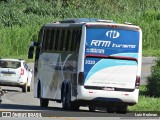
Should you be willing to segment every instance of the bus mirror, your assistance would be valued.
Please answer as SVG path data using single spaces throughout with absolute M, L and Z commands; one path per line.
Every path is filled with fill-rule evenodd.
M 28 52 L 28 59 L 33 59 L 34 46 L 30 46 Z

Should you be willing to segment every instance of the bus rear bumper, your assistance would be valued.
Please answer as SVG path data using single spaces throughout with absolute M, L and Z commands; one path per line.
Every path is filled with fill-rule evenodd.
M 109 104 L 109 105 L 113 104 L 118 105 L 118 104 L 133 105 L 137 103 L 138 101 L 139 89 L 135 89 L 135 90 L 131 92 L 119 91 L 113 91 L 99 90 L 85 89 L 84 86 L 80 86 L 78 87 L 78 91 L 77 100 L 80 101 L 87 101 L 94 104 L 94 103 L 98 103 Z

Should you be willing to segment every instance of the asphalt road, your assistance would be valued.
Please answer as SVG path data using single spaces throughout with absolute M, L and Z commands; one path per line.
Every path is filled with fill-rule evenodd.
M 106 119 L 106 117 L 110 119 L 119 119 L 119 117 L 124 117 L 128 116 L 128 117 L 132 116 L 133 118 L 134 114 L 132 113 L 123 114 L 119 114 L 113 113 L 114 114 L 108 113 L 106 112 L 108 111 L 103 111 L 89 112 L 87 107 L 82 107 L 81 106 L 80 111 L 64 111 L 62 108 L 60 103 L 58 103 L 51 101 L 49 103 L 49 107 L 45 108 L 46 107 L 40 107 L 39 104 L 39 99 L 33 97 L 33 92 L 23 93 L 20 88 L 14 87 L 3 87 L 3 90 L 8 91 L 2 98 L 2 103 L 0 106 L 0 111 L 4 111 L 2 112 L 5 113 L 6 116 L 6 111 L 9 111 L 9 114 L 16 120 L 17 120 L 16 113 L 19 114 L 21 114 L 23 117 L 23 114 L 28 114 L 33 113 L 38 114 L 38 117 L 46 117 L 48 120 L 48 118 L 64 120 L 90 120 L 92 117 L 92 120 L 97 120 L 97 118 L 104 119 Z M 1 115 L 0 116 L 3 114 L 0 112 Z M 4 118 L 4 113 L 3 116 Z
M 66 120 L 91 120 L 89 119 L 95 120 L 99 119 L 104 120 L 107 118 L 108 119 L 121 119 L 124 117 L 134 117 L 134 115 L 133 113 L 121 114 L 110 114 L 105 111 L 101 111 L 91 112 L 88 111 L 88 108 L 84 107 L 82 107 L 81 106 L 80 111 L 76 112 L 72 111 L 64 111 L 61 106 L 61 104 L 52 101 L 49 103 L 49 107 L 45 108 L 40 107 L 39 104 L 39 99 L 33 97 L 33 92 L 25 93 L 22 92 L 20 88 L 14 87 L 2 87 L 4 91 L 8 91 L 7 92 L 2 98 L 2 103 L 0 106 L 0 111 L 12 111 L 11 115 L 16 115 L 16 111 L 22 115 L 25 115 L 25 112 L 33 112 L 40 116 L 46 116 L 45 120 L 49 119 Z M 142 72 L 141 83 L 142 85 L 147 84 L 146 81 L 147 76 L 150 75 L 150 68 L 154 63 L 154 59 L 156 58 L 143 58 Z M 29 67 L 32 68 L 33 68 L 33 63 L 29 63 Z M 4 120 L 6 119 L 8 120 L 8 117 L 6 117 L 2 119 Z M 16 117 L 15 120 L 19 119 L 21 119 Z M 23 118 L 23 120 L 27 119 L 25 118 Z M 30 119 L 33 120 L 34 118 Z M 27 115 L 29 114 L 27 113 L 26 113 Z
M 142 85 L 146 85 L 147 83 L 147 78 L 150 74 L 151 76 L 151 68 L 155 63 L 156 57 L 143 57 L 142 62 L 142 67 L 141 76 L 141 80 L 140 84 Z

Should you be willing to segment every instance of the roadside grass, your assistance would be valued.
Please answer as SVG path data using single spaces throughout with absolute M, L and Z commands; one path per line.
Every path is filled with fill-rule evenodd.
M 137 104 L 133 106 L 129 106 L 129 111 L 160 111 L 160 98 L 151 97 L 147 94 L 147 90 L 146 86 L 140 86 L 140 89 L 139 100 Z
M 143 57 L 154 56 L 155 57 L 159 57 L 160 55 L 160 49 L 156 50 L 158 49 L 143 49 L 142 52 Z

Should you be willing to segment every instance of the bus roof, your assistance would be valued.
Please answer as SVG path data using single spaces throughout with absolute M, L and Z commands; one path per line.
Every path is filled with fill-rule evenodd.
M 74 23 L 87 22 L 95 22 L 100 19 L 96 18 L 69 18 L 61 21 L 58 22 L 63 23 Z
M 116 23 L 111 20 L 107 20 L 95 18 L 69 18 L 61 21 L 50 23 L 44 25 L 43 27 L 83 27 L 81 26 L 85 25 L 89 27 L 97 27 L 95 26 L 100 27 L 98 26 L 103 27 L 103 26 L 105 27 L 116 28 L 123 29 L 134 30 L 138 31 L 136 30 L 140 30 L 139 26 L 133 25 L 132 24 L 127 22 L 123 24 Z

